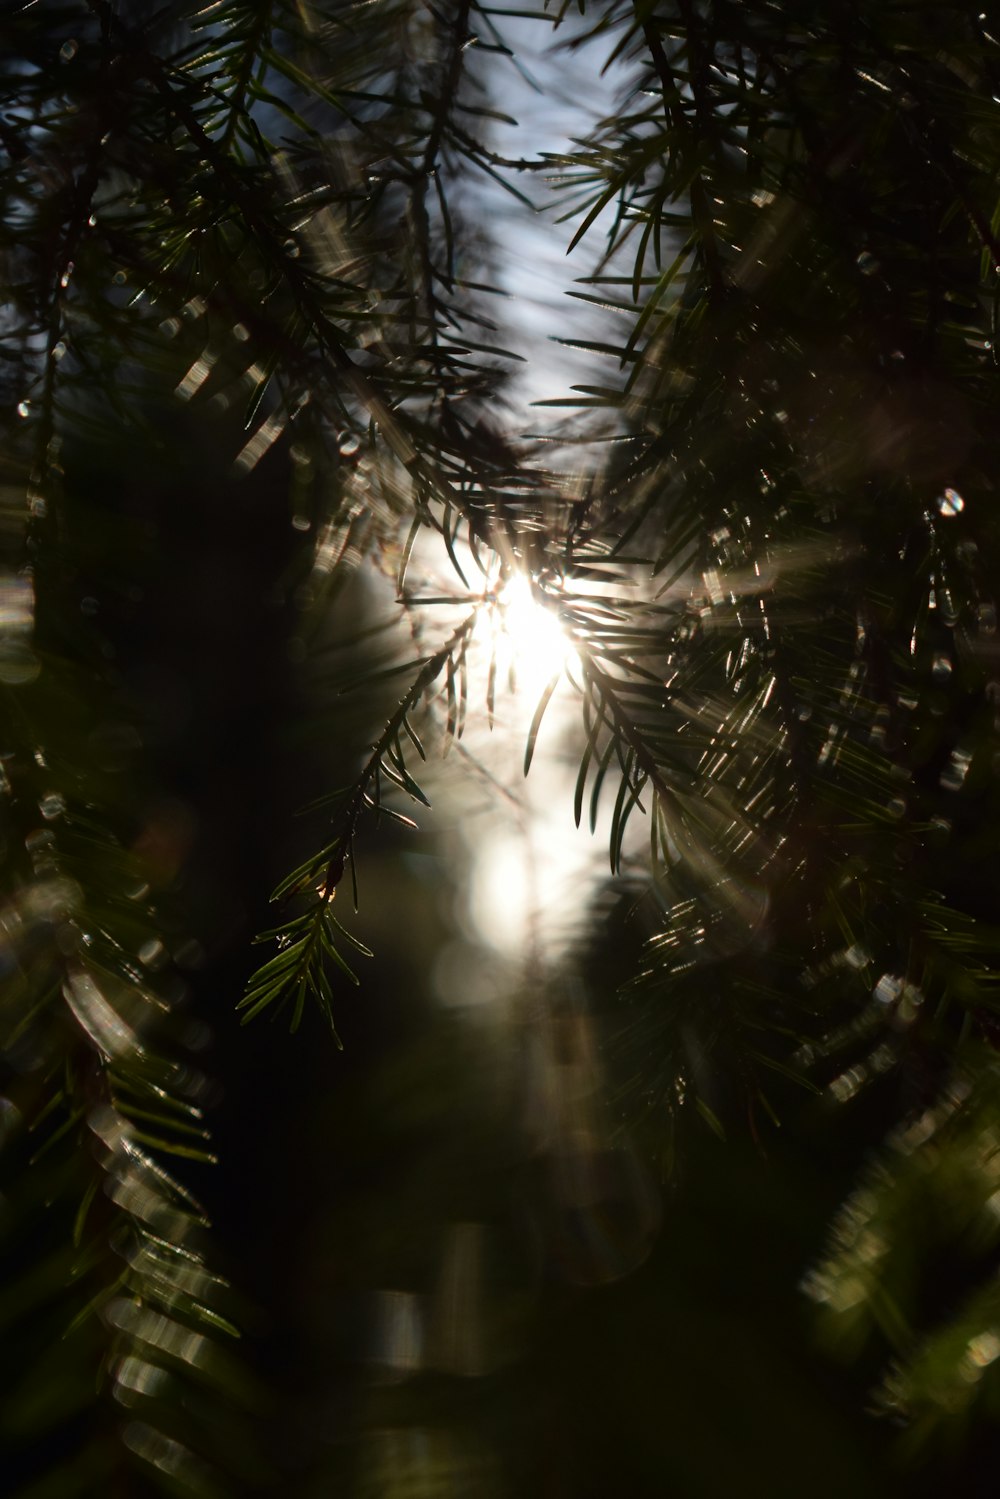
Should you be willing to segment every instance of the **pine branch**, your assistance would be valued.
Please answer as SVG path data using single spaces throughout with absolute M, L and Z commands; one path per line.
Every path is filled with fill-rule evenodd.
M 384 726 L 352 788 L 338 795 L 331 837 L 319 852 L 284 878 L 271 898 L 280 902 L 308 892 L 315 896 L 301 913 L 255 940 L 277 940 L 278 952 L 253 973 L 238 1008 L 244 1011 L 244 1024 L 266 1008 L 292 1001 L 291 1029 L 299 1028 L 307 996 L 316 999 L 340 1046 L 332 1015 L 332 994 L 325 971 L 328 959 L 355 985 L 358 980 L 338 949 L 343 940 L 365 957 L 372 954 L 345 930 L 332 912 L 331 905 L 349 862 L 354 871 L 355 839 L 360 818 L 368 810 L 413 827 L 412 823 L 385 803 L 386 783 L 427 807 L 428 800 L 406 766 L 403 735 L 423 758 L 422 746 L 410 724 L 409 717 L 444 671 L 448 672 L 449 698 L 453 699 L 455 670 L 460 666 L 479 615 L 478 605 L 438 650 L 421 663 L 406 692 Z M 451 733 L 459 730 L 456 718 L 450 715 Z

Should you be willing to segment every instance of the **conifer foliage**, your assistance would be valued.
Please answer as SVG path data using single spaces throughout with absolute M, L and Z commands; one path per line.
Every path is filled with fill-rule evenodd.
M 13 0 L 0 19 L 3 520 L 0 613 L 3 1108 L 5 1339 L 19 1354 L 2 1430 L 34 1493 L 254 1492 L 253 1411 L 261 1395 L 239 1360 L 239 1322 L 190 1181 L 210 1160 L 210 1085 L 193 1061 L 201 1021 L 184 1002 L 185 942 L 162 897 L 181 854 L 143 820 L 156 767 L 144 762 L 128 680 L 115 659 L 149 564 L 135 514 L 81 479 L 95 453 L 185 482 L 173 435 L 201 429 L 234 504 L 257 483 L 265 513 L 305 538 L 287 565 L 289 607 L 315 623 L 347 576 L 366 567 L 394 580 L 418 651 L 390 662 L 394 707 L 310 815 L 316 849 L 280 883 L 247 991 L 225 997 L 246 1018 L 283 1011 L 294 1030 L 313 1006 L 331 1022 L 368 949 L 351 928 L 355 869 L 384 824 L 420 818 L 429 733 L 448 741 L 495 713 L 496 665 L 482 688 L 468 661 L 478 621 L 519 577 L 571 643 L 581 759 L 566 813 L 610 827 L 610 873 L 634 880 L 638 829 L 649 839 L 641 899 L 657 916 L 639 968 L 616 976 L 641 1023 L 645 1138 L 661 1144 L 687 1113 L 765 1133 L 793 1084 L 846 1108 L 868 1089 L 881 1090 L 879 1153 L 805 1280 L 823 1330 L 848 1351 L 880 1348 L 877 1402 L 919 1433 L 1000 1407 L 996 1025 L 1000 526 L 997 519 L 1000 266 L 1000 40 L 978 3 L 579 0 L 532 22 L 621 79 L 617 109 L 562 153 L 526 137 L 514 159 L 497 148 L 515 57 L 509 11 L 470 0 L 165 0 Z M 484 191 L 530 205 L 592 254 L 592 273 L 572 294 L 603 317 L 591 381 L 546 404 L 566 460 L 504 425 L 512 368 Z M 944 1252 L 971 1258 L 974 1283 L 931 1314 L 921 1296 L 922 1261 Z M 435 634 L 411 577 L 416 557 L 439 556 L 454 624 Z M 527 774 L 550 695 L 544 693 L 526 740 Z

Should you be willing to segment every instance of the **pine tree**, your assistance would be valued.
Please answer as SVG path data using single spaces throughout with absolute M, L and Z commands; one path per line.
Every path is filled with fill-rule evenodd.
M 819 1335 L 849 1360 L 848 1398 L 896 1418 L 902 1455 L 958 1439 L 949 1474 L 988 1441 L 1000 1399 L 994 850 L 999 829 L 994 492 L 1000 256 L 1000 49 L 990 13 L 965 4 L 598 3 L 534 17 L 587 66 L 598 50 L 621 81 L 616 109 L 565 152 L 501 150 L 518 15 L 473 2 L 34 0 L 0 18 L 5 550 L 0 605 L 3 986 L 4 1330 L 11 1384 L 1 1423 L 18 1494 L 321 1492 L 335 1477 L 357 1493 L 602 1492 L 620 1463 L 631 1491 L 723 1492 L 725 1468 L 661 1473 L 588 1434 L 599 1483 L 574 1449 L 589 1421 L 571 1366 L 546 1363 L 546 1338 L 584 1339 L 582 1317 L 545 1276 L 591 1285 L 641 1262 L 654 1236 L 654 1178 L 708 1159 L 736 1195 L 758 1150 L 796 1182 L 838 1150 L 867 1163 L 842 1205 L 804 1280 Z M 546 1287 L 530 1315 L 516 1286 L 496 1293 L 495 1337 L 523 1350 L 492 1360 L 441 1312 L 426 1385 L 342 1383 L 362 1443 L 342 1462 L 321 1452 L 323 1418 L 278 1369 L 282 1335 L 252 1333 L 268 1298 L 272 1330 L 295 1299 L 269 1217 L 315 1189 L 295 1129 L 336 1069 L 375 1153 L 397 1138 L 347 1061 L 261 1028 L 268 1017 L 381 1054 L 391 1101 L 393 1048 L 352 1017 L 348 994 L 368 959 L 363 915 L 393 894 L 363 875 L 382 847 L 387 870 L 474 732 L 504 710 L 501 627 L 517 595 L 567 643 L 523 736 L 529 778 L 556 686 L 574 709 L 578 750 L 566 815 L 608 828 L 611 882 L 581 913 L 571 971 L 604 998 L 636 1154 L 613 1150 L 561 1115 L 533 1170 L 512 1169 L 517 1128 L 474 1097 L 466 1038 L 414 1042 L 410 1077 L 465 1124 L 462 1159 L 488 1162 L 477 1211 L 499 1217 L 513 1176 L 531 1209 Z M 517 430 L 510 328 L 484 186 L 545 214 L 592 257 L 576 301 L 602 311 L 599 336 L 565 341 L 606 370 L 541 409 L 542 440 Z M 595 1028 L 567 998 L 535 1010 L 530 1045 L 564 1088 L 587 1076 Z M 470 1297 L 485 1262 L 478 1229 L 446 1237 L 446 1284 Z M 269 1082 L 254 1125 L 215 1124 L 219 1072 L 250 1121 L 251 1067 Z M 409 1302 L 388 1301 L 389 1371 L 405 1370 Z M 371 578 L 402 601 L 394 631 L 376 632 L 364 589 Z M 628 1328 L 659 1301 L 647 1279 L 611 1304 Z M 298 852 L 266 909 L 273 842 Z M 494 1399 L 453 1394 L 453 1383 L 489 1372 Z M 598 1244 L 595 1205 L 626 1230 Z M 358 1143 L 333 1192 L 371 1159 Z M 315 802 L 291 835 L 302 780 Z M 448 579 L 428 596 L 422 569 Z

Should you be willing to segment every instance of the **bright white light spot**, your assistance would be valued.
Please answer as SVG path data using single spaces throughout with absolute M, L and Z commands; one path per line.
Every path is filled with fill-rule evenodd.
M 563 950 L 574 934 L 573 920 L 587 899 L 606 856 L 585 827 L 576 828 L 572 815 L 572 788 L 578 765 L 576 748 L 567 751 L 567 734 L 579 726 L 579 710 L 572 687 L 582 673 L 579 655 L 561 625 L 556 598 L 549 604 L 542 589 L 523 574 L 514 574 L 483 607 L 476 630 L 473 695 L 483 690 L 491 661 L 495 664 L 496 728 L 481 740 L 468 736 L 463 744 L 496 786 L 509 789 L 507 804 L 499 804 L 496 822 L 476 822 L 468 838 L 473 858 L 467 889 L 466 917 L 469 936 L 499 954 L 522 960 L 531 950 L 551 957 Z M 547 709 L 528 777 L 522 774 L 528 731 L 539 703 L 554 680 L 557 685 Z M 507 691 L 511 679 L 517 691 Z
M 518 688 L 534 703 L 553 679 L 559 677 L 578 660 L 577 654 L 563 630 L 554 611 L 538 600 L 528 577 L 518 573 L 501 589 L 489 625 L 492 648 L 496 654 L 498 679 L 512 675 Z
M 483 848 L 484 857 L 475 861 L 469 895 L 469 912 L 475 932 L 500 952 L 524 950 L 531 913 L 529 851 L 524 837 L 510 836 L 501 833 L 490 837 Z

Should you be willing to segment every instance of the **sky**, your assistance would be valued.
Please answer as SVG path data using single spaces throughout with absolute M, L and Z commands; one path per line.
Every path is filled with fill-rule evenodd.
M 551 417 L 530 407 L 535 401 L 568 396 L 574 383 L 593 378 L 599 363 L 594 356 L 556 343 L 553 338 L 592 338 L 598 317 L 590 306 L 567 295 L 579 279 L 591 273 L 603 247 L 599 222 L 568 255 L 565 249 L 575 231 L 575 222 L 559 222 L 559 196 L 553 175 L 526 172 L 516 182 L 540 208 L 536 214 L 492 183 L 485 194 L 500 265 L 500 281 L 513 299 L 504 309 L 504 318 L 512 333 L 511 348 L 525 359 L 514 381 L 515 419 L 531 431 L 544 430 Z M 515 52 L 520 69 L 491 57 L 487 79 L 494 92 L 493 106 L 517 121 L 517 127 L 496 123 L 491 137 L 497 154 L 513 160 L 567 151 L 571 141 L 588 135 L 601 118 L 614 112 L 625 74 L 621 65 L 601 73 L 609 43 L 606 38 L 571 49 L 570 40 L 583 29 L 577 18 L 554 30 L 546 21 L 504 17 L 501 34 Z

